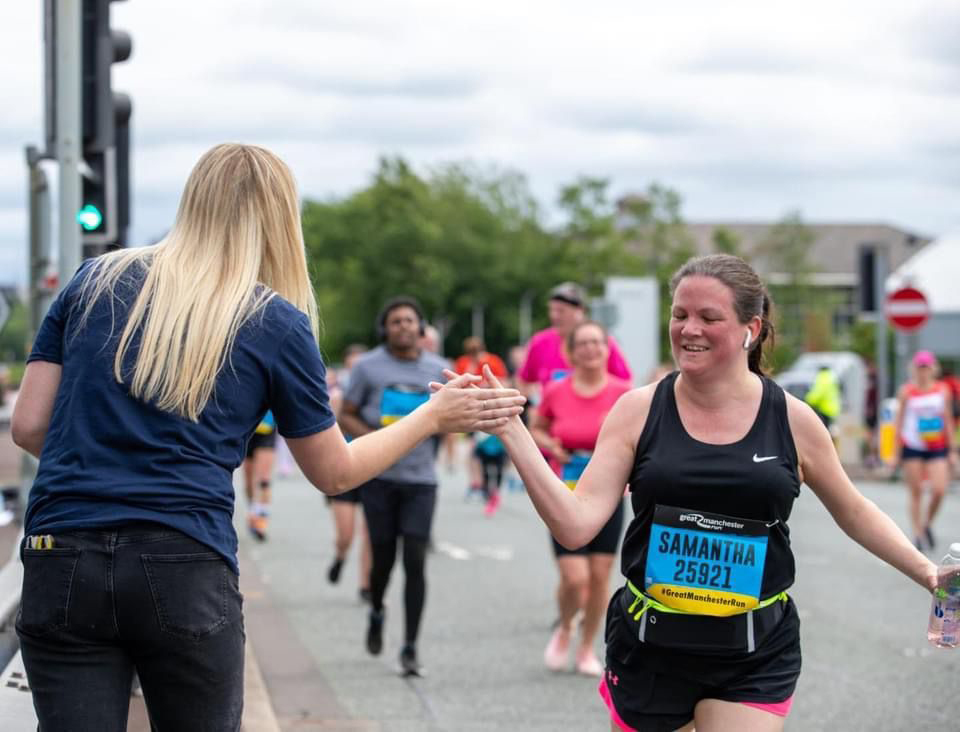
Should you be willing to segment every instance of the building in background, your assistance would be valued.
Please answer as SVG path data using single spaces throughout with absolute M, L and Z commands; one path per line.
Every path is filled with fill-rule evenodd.
M 889 271 L 894 271 L 930 243 L 931 238 L 885 224 L 855 223 L 812 223 L 802 222 L 802 226 L 813 236 L 807 254 L 810 270 L 806 280 L 810 286 L 827 291 L 835 297 L 832 324 L 835 332 L 844 332 L 855 322 L 858 311 L 857 292 L 859 285 L 858 260 L 860 247 L 865 244 L 884 245 L 889 249 Z M 740 250 L 769 286 L 778 287 L 789 285 L 793 274 L 784 267 L 784 258 L 769 250 L 768 245 L 777 223 L 713 222 L 700 221 L 687 225 L 700 255 L 717 252 L 717 241 L 728 233 L 739 246 Z

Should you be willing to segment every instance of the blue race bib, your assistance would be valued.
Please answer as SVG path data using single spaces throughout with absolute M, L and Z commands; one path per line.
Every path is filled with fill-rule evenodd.
M 429 399 L 429 394 L 420 388 L 401 385 L 392 385 L 385 388 L 381 397 L 380 412 L 380 420 L 381 426 L 386 426 L 395 422 L 409 414 Z
M 571 491 L 575 490 L 577 484 L 590 459 L 592 453 L 588 451 L 576 451 L 571 456 L 570 461 L 564 464 L 561 471 L 561 477 L 564 482 Z
M 764 522 L 657 505 L 650 535 L 645 574 L 645 593 L 668 607 L 682 612 L 723 617 L 747 612 L 759 604 L 769 530 Z

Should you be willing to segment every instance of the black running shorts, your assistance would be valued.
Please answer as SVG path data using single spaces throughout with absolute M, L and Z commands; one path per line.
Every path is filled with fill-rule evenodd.
M 624 519 L 624 501 L 621 500 L 616 510 L 594 539 L 586 545 L 576 550 L 567 549 L 560 544 L 551 536 L 555 556 L 559 558 L 563 556 L 578 555 L 585 556 L 591 554 L 617 554 L 622 531 Z
M 437 493 L 437 486 L 432 484 L 407 484 L 375 479 L 361 486 L 360 496 L 372 544 L 395 540 L 399 536 L 409 536 L 429 540 Z
M 357 504 L 361 503 L 361 488 L 359 487 L 342 493 L 330 496 L 327 496 L 328 503 L 333 502 L 340 502 Z
M 673 650 L 639 642 L 636 636 L 637 622 L 624 611 L 625 602 L 621 596 L 629 591 L 622 587 L 614 596 L 608 608 L 606 631 L 607 650 L 605 675 L 612 702 L 620 718 L 632 728 L 646 732 L 665 732 L 678 729 L 693 719 L 695 706 L 702 699 L 769 704 L 784 701 L 793 695 L 801 668 L 799 618 L 792 599 L 788 601 L 780 621 L 766 636 L 753 653 L 739 652 L 707 655 Z
M 276 441 L 276 432 L 274 431 L 267 434 L 254 433 L 251 437 L 247 445 L 246 458 L 252 457 L 255 450 L 262 448 L 274 449 Z

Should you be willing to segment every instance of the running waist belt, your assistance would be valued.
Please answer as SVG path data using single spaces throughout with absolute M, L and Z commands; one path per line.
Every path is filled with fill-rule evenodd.
M 760 601 L 756 607 L 739 615 L 721 616 L 703 615 L 669 607 L 643 593 L 628 579 L 625 587 L 621 591 L 620 603 L 622 611 L 637 624 L 636 637 L 640 642 L 694 653 L 717 654 L 739 651 L 753 653 L 769 632 L 777 626 L 785 614 L 789 599 L 785 591 Z

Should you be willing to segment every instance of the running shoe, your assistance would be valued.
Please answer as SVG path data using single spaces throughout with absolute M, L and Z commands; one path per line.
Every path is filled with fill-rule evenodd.
M 408 677 L 423 677 L 423 669 L 417 658 L 416 648 L 410 644 L 406 644 L 402 649 L 399 656 L 399 662 L 401 675 Z
M 569 665 L 570 635 L 569 632 L 564 630 L 562 626 L 558 626 L 552 635 L 548 644 L 544 652 L 544 663 L 549 670 L 554 671 L 563 671 L 567 669 Z
M 268 517 L 264 515 L 251 514 L 249 517 L 248 522 L 249 531 L 254 538 L 262 542 L 267 540 Z
M 378 611 L 371 609 L 369 613 L 369 621 L 366 638 L 366 648 L 371 655 L 380 655 L 383 645 L 383 627 L 385 619 L 385 610 Z
M 484 509 L 485 515 L 489 517 L 494 515 L 500 505 L 501 500 L 499 491 L 491 493 L 490 497 L 487 502 Z
M 928 525 L 925 529 L 925 537 L 929 548 L 932 549 L 935 547 L 936 543 L 935 538 L 930 526 Z
M 333 560 L 329 568 L 327 575 L 328 581 L 332 584 L 336 584 L 339 580 L 343 564 L 343 559 L 338 557 Z
M 576 672 L 582 675 L 596 677 L 602 676 L 604 671 L 604 667 L 591 648 L 584 653 L 578 653 L 576 659 L 575 668 Z
M 372 597 L 371 592 L 369 588 L 361 588 L 358 593 L 360 601 L 365 604 L 370 604 Z

